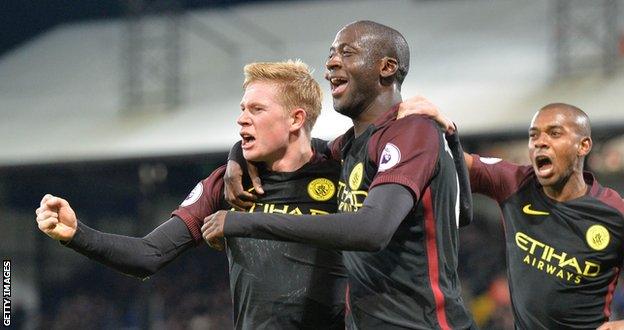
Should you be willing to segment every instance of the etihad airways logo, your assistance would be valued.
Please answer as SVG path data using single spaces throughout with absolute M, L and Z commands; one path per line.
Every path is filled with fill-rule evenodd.
M 302 215 L 306 213 L 297 206 L 293 206 L 286 204 L 281 205 L 268 203 L 254 203 L 250 208 L 246 210 L 247 213 L 251 213 L 258 212 L 274 214 Z M 323 210 L 313 209 L 309 209 L 309 215 L 325 215 L 330 213 Z M 231 208 L 230 211 L 238 211 L 234 208 Z
M 535 210 L 531 208 L 531 204 L 529 203 L 524 206 L 523 209 L 522 209 L 525 214 L 532 215 L 549 215 L 549 213 L 548 212 Z
M 361 190 L 350 190 L 344 182 L 339 181 L 338 186 L 338 210 L 341 212 L 355 212 L 359 210 L 363 205 L 364 200 L 367 196 L 367 191 Z
M 580 260 L 576 257 L 570 256 L 565 252 L 556 250 L 555 247 L 548 245 L 521 232 L 517 232 L 515 236 L 515 244 L 522 250 L 527 252 L 522 261 L 526 264 L 531 266 L 552 276 L 572 282 L 579 285 L 582 277 L 596 277 L 600 272 L 600 264 L 596 262 L 588 260 Z

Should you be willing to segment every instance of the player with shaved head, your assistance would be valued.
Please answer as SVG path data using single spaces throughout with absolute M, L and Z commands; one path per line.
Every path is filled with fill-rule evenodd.
M 347 25 L 339 31 L 329 49 L 325 77 L 329 81 L 335 110 L 351 119 L 354 126 L 331 143 L 331 156 L 343 163 L 337 189 L 338 214 L 296 217 L 277 214 L 255 214 L 236 212 L 219 212 L 207 218 L 202 230 L 205 240 L 212 242 L 221 237 L 250 237 L 294 241 L 345 250 L 343 256 L 349 276 L 347 293 L 346 322 L 347 329 L 466 329 L 473 326 L 472 319 L 463 301 L 457 272 L 458 226 L 460 222 L 460 181 L 452 152 L 444 140 L 444 135 L 434 122 L 421 116 L 411 116 L 396 121 L 396 116 L 401 100 L 401 86 L 409 68 L 409 50 L 407 42 L 399 32 L 382 24 L 369 21 L 359 21 Z M 465 167 L 461 158 L 458 164 Z
M 533 117 L 528 132 L 528 149 L 531 166 L 521 166 L 498 159 L 465 154 L 473 192 L 484 194 L 496 200 L 502 210 L 505 234 L 509 282 L 516 329 L 623 329 L 622 321 L 609 322 L 611 302 L 624 257 L 624 202 L 618 193 L 611 189 L 601 186 L 591 173 L 584 170 L 584 160 L 592 148 L 591 127 L 587 114 L 577 107 L 563 103 L 552 103 L 541 108 Z M 437 112 L 427 114 L 433 117 L 443 126 L 452 130 L 452 124 Z

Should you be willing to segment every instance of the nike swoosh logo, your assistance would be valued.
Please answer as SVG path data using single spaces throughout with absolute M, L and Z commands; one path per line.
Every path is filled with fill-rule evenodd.
M 532 215 L 549 215 L 549 213 L 548 212 L 533 210 L 531 208 L 531 204 L 528 204 L 524 206 L 522 210 L 525 214 Z

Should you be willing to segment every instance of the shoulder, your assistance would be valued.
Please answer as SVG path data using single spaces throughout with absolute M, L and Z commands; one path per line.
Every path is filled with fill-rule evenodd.
M 222 181 L 225 174 L 226 169 L 226 165 L 221 165 L 210 174 L 209 176 L 202 180 L 202 182 L 207 182 L 205 183 L 211 182 L 215 182 Z
M 226 169 L 226 165 L 222 165 L 216 169 L 207 177 L 202 180 L 197 185 L 194 190 L 201 195 L 208 196 L 218 194 L 220 194 L 223 189 L 224 185 L 224 176 Z
M 617 210 L 624 219 L 624 201 L 618 192 L 612 189 L 607 187 L 603 187 L 596 183 L 599 187 L 599 188 L 595 196 L 598 200 L 607 205 Z
M 298 172 L 308 172 L 313 171 L 311 172 L 319 171 L 323 172 L 328 171 L 333 172 L 337 172 L 340 170 L 341 166 L 339 161 L 329 157 L 325 154 L 314 152 L 312 160 L 308 164 L 297 171 Z
M 441 131 L 435 122 L 429 119 L 419 115 L 412 115 L 401 119 L 390 121 L 376 130 L 371 137 L 372 143 L 380 143 L 384 145 L 388 142 L 397 141 L 403 141 L 409 144 L 437 144 L 441 142 Z M 439 136 L 440 138 L 434 140 L 431 136 Z
M 431 132 L 435 131 L 439 131 L 438 126 L 434 121 L 424 116 L 420 115 L 411 115 L 400 119 L 392 120 L 382 127 L 382 129 L 387 130 L 408 130 L 416 132 L 419 130 L 423 129 Z

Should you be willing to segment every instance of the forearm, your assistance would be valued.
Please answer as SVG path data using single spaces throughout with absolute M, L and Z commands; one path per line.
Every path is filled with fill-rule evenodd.
M 401 222 L 411 210 L 414 204 L 413 195 L 404 187 L 397 184 L 386 184 L 374 188 L 370 192 L 361 209 L 353 213 L 342 213 L 318 216 L 298 216 L 275 214 L 230 212 L 227 214 L 224 230 L 225 237 L 249 237 L 264 239 L 292 241 L 310 244 L 328 248 L 344 250 L 377 251 L 382 250 L 388 243 Z
M 193 246 L 194 242 L 191 235 L 183 221 L 177 217 L 173 217 L 144 237 L 140 238 L 104 233 L 88 227 L 82 223 L 78 224 L 76 233 L 71 241 L 66 246 L 88 257 L 123 273 L 143 279 L 153 274 L 189 248 Z

